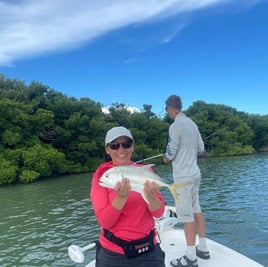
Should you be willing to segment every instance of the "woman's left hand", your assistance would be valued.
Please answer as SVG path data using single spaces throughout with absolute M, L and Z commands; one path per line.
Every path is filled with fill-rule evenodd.
M 158 184 L 156 182 L 152 181 L 146 181 L 144 184 L 144 192 L 147 199 L 149 203 L 148 206 L 151 211 L 158 210 L 161 206 L 162 204 L 157 195 L 157 194 L 160 190 L 160 188 Z
M 152 197 L 156 197 L 156 195 L 160 190 L 159 186 L 156 182 L 152 181 L 146 181 L 144 184 L 144 190 L 145 194 L 148 199 Z

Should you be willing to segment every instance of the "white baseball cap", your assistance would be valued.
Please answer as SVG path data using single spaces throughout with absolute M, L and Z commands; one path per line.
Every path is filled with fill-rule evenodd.
M 130 131 L 126 128 L 122 126 L 118 126 L 120 127 L 114 127 L 107 131 L 105 139 L 105 145 L 106 145 L 116 139 L 124 136 L 129 138 L 133 141 L 134 141 L 133 137 Z

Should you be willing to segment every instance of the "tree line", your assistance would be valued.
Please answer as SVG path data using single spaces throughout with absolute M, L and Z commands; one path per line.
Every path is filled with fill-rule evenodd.
M 166 116 L 161 118 L 152 112 L 152 105 L 144 103 L 142 112 L 131 113 L 123 103 L 112 103 L 108 114 L 102 112 L 103 104 L 86 97 L 78 99 L 73 97 L 69 97 L 35 80 L 29 85 L 16 79 L 7 79 L 0 74 L 0 185 L 20 182 L 27 183 L 43 177 L 49 177 L 64 174 L 92 172 L 105 160 L 104 141 L 106 131 L 112 127 L 122 125 L 131 130 L 135 140 L 135 151 L 133 155 L 133 160 L 138 160 L 165 152 L 168 135 L 168 127 L 172 121 Z M 209 104 L 202 101 L 196 101 L 188 109 L 182 111 L 197 123 L 205 143 L 206 149 L 210 157 L 219 156 L 228 156 L 250 154 L 267 150 L 268 146 L 268 115 L 258 115 L 237 111 L 235 108 L 223 105 Z M 163 159 L 154 159 L 160 161 Z

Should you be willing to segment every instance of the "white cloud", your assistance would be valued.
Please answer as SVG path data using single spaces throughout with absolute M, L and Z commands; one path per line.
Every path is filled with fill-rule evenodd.
M 137 108 L 132 106 L 127 106 L 126 109 L 128 111 L 132 114 L 133 113 L 141 113 L 140 109 Z M 108 106 L 106 107 L 102 107 L 102 112 L 105 114 L 109 114 L 109 109 L 110 107 Z
M 127 109 L 130 113 L 141 113 L 141 111 L 137 108 L 132 106 L 128 106 Z
M 129 58 L 124 61 L 126 62 L 124 63 L 129 64 L 141 61 L 139 58 Z
M 110 31 L 136 23 L 142 23 L 153 20 L 159 20 L 179 13 L 190 12 L 213 6 L 219 4 L 233 2 L 238 2 L 241 0 L 136 0 L 79 0 L 75 1 L 71 0 L 44 0 L 40 1 L 32 0 L 28 0 L 6 1 L 0 0 L 0 65 L 11 65 L 14 61 L 44 53 L 74 48 L 92 40 Z M 162 42 L 169 42 L 182 26 Z M 247 1 L 248 5 L 257 2 Z

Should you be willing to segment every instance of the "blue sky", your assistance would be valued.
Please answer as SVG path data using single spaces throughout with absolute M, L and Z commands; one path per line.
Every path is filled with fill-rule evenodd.
M 223 104 L 251 114 L 268 115 L 268 0 L 119 0 L 44 0 L 40 1 L 30 0 L 0 0 L 0 72 L 7 78 L 13 78 L 24 81 L 28 85 L 32 81 L 38 81 L 71 97 L 87 97 L 106 106 L 116 102 L 142 109 L 144 104 L 152 105 L 152 111 L 162 117 L 165 113 L 165 100 L 171 94 L 181 95 L 184 110 L 195 101 L 201 100 L 207 103 Z

